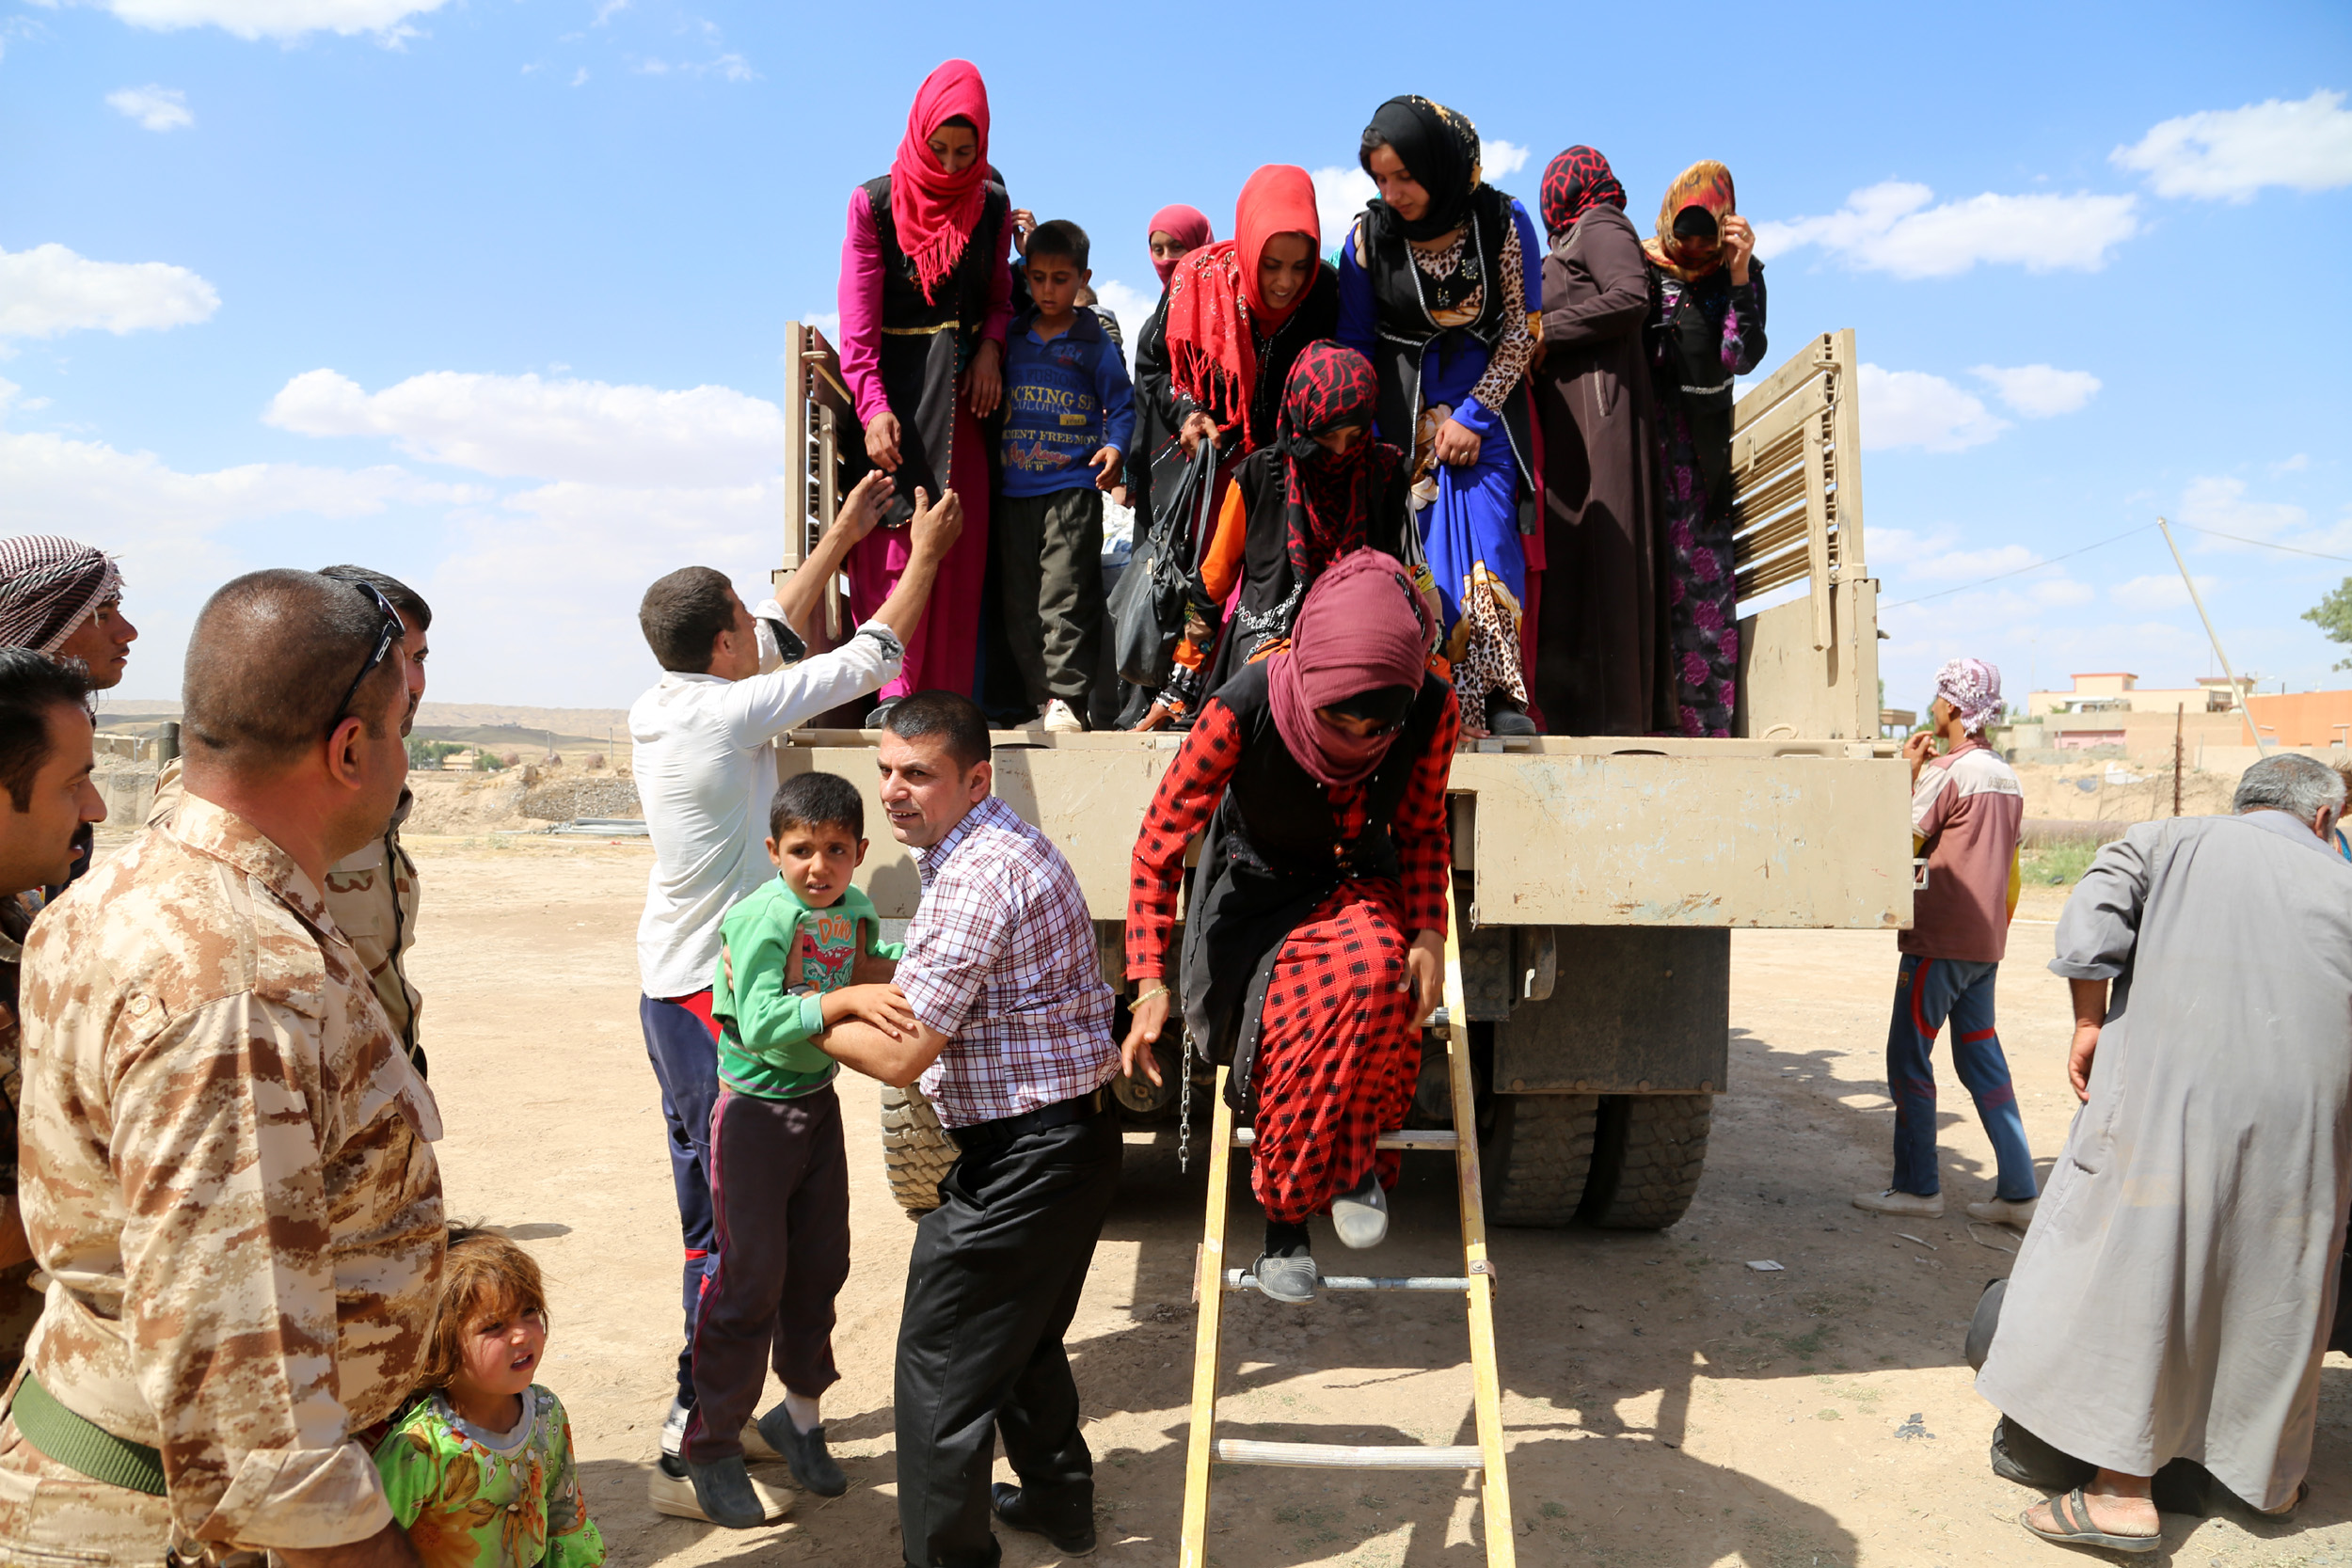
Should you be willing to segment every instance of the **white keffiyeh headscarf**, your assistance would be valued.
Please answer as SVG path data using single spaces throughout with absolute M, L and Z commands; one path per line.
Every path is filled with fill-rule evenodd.
M 1959 658 L 1947 662 L 1937 672 L 1935 695 L 1950 704 L 1959 713 L 1964 731 L 1971 736 L 1979 736 L 1999 711 L 2002 705 L 1999 672 L 1993 664 L 1975 658 Z
M 45 655 L 53 654 L 102 605 L 120 594 L 120 576 L 114 561 L 97 549 L 59 536 L 31 535 L 0 539 L 0 646 L 25 647 Z

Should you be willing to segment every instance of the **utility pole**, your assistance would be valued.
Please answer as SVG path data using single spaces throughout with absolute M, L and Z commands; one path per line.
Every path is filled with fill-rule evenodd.
M 2164 518 L 2159 516 L 2157 524 L 2165 538 L 2205 630 L 2231 690 L 2233 700 L 2255 743 L 2259 757 L 2267 754 L 2259 728 L 2244 701 L 2244 693 L 2232 670 L 2190 574 Z
M 2183 798 L 2184 726 L 2185 704 L 2176 704 L 2176 731 L 2173 762 L 2173 783 L 2172 816 L 2177 818 L 2182 815 Z

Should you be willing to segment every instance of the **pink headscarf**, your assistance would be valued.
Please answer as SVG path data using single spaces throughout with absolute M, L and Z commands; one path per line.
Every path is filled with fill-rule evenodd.
M 1404 686 L 1418 691 L 1426 670 L 1431 633 L 1424 604 L 1404 567 L 1395 558 L 1369 547 L 1349 554 L 1327 569 L 1309 591 L 1295 621 L 1290 649 L 1269 657 L 1267 676 L 1273 718 L 1285 745 L 1309 774 L 1328 786 L 1354 785 L 1372 776 L 1394 740 L 1394 733 L 1359 738 L 1324 722 L 1315 710 L 1384 687 Z
M 1213 227 L 1207 216 L 1193 206 L 1178 203 L 1164 207 L 1154 214 L 1147 227 L 1147 243 L 1152 233 L 1166 233 L 1188 251 L 1200 248 L 1214 242 Z M 1181 259 L 1163 261 L 1154 256 L 1152 263 L 1165 289 Z
M 1979 736 L 2001 708 L 2001 689 L 1998 669 L 1988 662 L 1974 658 L 1959 658 L 1947 662 L 1937 673 L 1935 694 L 1957 709 L 1965 732 L 1971 736 Z
M 939 285 L 953 272 L 985 207 L 989 160 L 990 112 L 985 86 L 977 66 L 961 59 L 947 61 L 927 76 L 911 108 L 906 130 L 892 166 L 890 213 L 898 246 L 913 261 L 926 299 L 934 301 Z M 960 117 L 973 123 L 977 150 L 972 164 L 954 175 L 942 169 L 928 142 L 947 119 Z

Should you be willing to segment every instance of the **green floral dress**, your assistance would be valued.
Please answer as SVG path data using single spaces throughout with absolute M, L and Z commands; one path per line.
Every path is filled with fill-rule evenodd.
M 594 1568 L 604 1561 L 604 1542 L 588 1514 L 577 1475 L 564 1410 L 552 1391 L 533 1384 L 524 1396 L 524 1417 L 509 1433 L 486 1433 L 457 1417 L 442 1392 L 419 1397 L 402 1411 L 373 1452 L 389 1504 L 424 1568 Z

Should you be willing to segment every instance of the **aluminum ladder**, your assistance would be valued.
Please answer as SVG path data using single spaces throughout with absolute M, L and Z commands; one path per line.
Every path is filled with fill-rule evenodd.
M 1321 1276 L 1322 1291 L 1458 1291 L 1466 1300 L 1478 1440 L 1474 1445 L 1341 1445 L 1223 1438 L 1215 1435 L 1224 1294 L 1256 1288 L 1255 1276 L 1225 1263 L 1232 1149 L 1251 1146 L 1252 1130 L 1236 1128 L 1224 1094 L 1229 1069 L 1216 1069 L 1204 1232 L 1194 1286 L 1199 1311 L 1180 1543 L 1180 1568 L 1204 1568 L 1213 1465 L 1259 1465 L 1364 1470 L 1460 1470 L 1480 1476 L 1487 1568 L 1516 1568 L 1492 1311 L 1494 1271 L 1487 1257 L 1466 1009 L 1450 886 L 1443 990 L 1454 1130 L 1402 1131 L 1380 1134 L 1378 1148 L 1452 1152 L 1455 1159 L 1465 1270 L 1461 1276 Z

